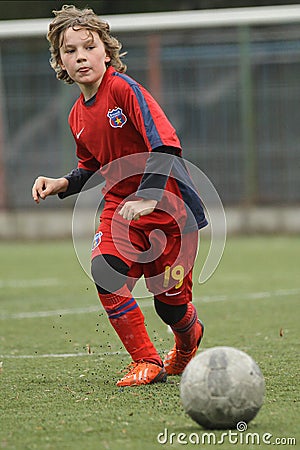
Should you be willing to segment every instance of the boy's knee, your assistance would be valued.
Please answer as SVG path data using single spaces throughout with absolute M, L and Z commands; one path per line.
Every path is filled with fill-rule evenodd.
M 126 283 L 127 275 L 129 269 L 128 265 L 119 258 L 113 255 L 106 254 L 102 255 L 99 255 L 93 258 L 91 265 L 91 273 L 94 281 L 96 285 L 97 289 L 100 294 L 105 294 L 117 291 L 119 289 Z
M 187 309 L 187 304 L 177 305 L 170 305 L 162 302 L 155 297 L 154 298 L 154 302 L 155 308 L 157 313 L 163 321 L 164 322 L 168 325 L 173 325 L 178 322 L 183 318 L 186 313 Z

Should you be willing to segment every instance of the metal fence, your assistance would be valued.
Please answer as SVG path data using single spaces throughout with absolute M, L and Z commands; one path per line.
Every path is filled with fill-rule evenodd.
M 300 201 L 300 30 L 299 23 L 285 23 L 215 27 L 199 27 L 152 31 L 119 31 L 115 33 L 128 53 L 126 59 L 129 74 L 146 86 L 160 103 L 177 130 L 184 150 L 184 157 L 198 166 L 213 182 L 225 205 L 294 204 Z M 6 38 L 1 41 L 0 80 L 1 127 L 0 158 L 1 206 L 9 209 L 33 206 L 30 193 L 33 180 L 37 175 L 60 176 L 76 166 L 73 141 L 67 123 L 68 113 L 79 92 L 77 87 L 66 85 L 57 80 L 49 64 L 48 44 L 45 37 Z M 63 202 L 55 200 L 55 207 L 72 206 L 74 198 Z M 53 207 L 53 200 L 47 203 Z

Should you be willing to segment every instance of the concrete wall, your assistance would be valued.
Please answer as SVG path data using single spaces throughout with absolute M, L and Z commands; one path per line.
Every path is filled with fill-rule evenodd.
M 59 210 L 40 209 L 35 211 L 31 209 L 24 211 L 0 212 L 0 240 L 18 240 L 27 239 L 31 240 L 48 239 L 72 238 L 73 216 L 73 209 Z M 300 205 L 296 207 L 280 207 L 242 208 L 227 208 L 225 211 L 227 226 L 227 235 L 244 234 L 263 233 L 296 234 L 300 233 Z M 96 221 L 94 211 L 86 210 L 76 214 L 76 236 L 91 238 L 93 234 Z M 210 232 L 208 228 L 205 233 Z

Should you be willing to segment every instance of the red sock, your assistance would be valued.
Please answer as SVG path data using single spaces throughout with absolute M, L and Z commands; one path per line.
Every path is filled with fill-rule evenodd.
M 178 322 L 171 326 L 173 332 L 175 336 L 175 342 L 178 349 L 188 352 L 198 345 L 199 340 L 202 335 L 202 327 L 199 325 L 197 312 L 193 304 L 190 301 L 187 305 L 187 309 L 186 313 L 182 319 Z
M 122 342 L 126 349 L 132 357 L 133 361 L 137 362 L 142 360 L 151 362 L 162 366 L 162 361 L 150 339 L 145 326 L 144 317 L 139 307 L 128 288 L 124 285 L 122 288 L 115 292 L 110 294 L 99 294 L 99 298 L 107 313 L 109 320 Z

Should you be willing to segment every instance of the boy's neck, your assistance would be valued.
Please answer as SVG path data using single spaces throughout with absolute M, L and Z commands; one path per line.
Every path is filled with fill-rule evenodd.
M 86 102 L 87 102 L 96 95 L 97 92 L 101 83 L 98 84 L 100 85 L 93 85 L 90 89 L 89 87 L 85 85 L 86 86 L 79 86 L 80 89 L 83 95 L 85 103 Z
M 83 84 L 79 84 L 78 82 L 78 85 L 83 95 L 85 103 L 86 102 L 90 100 L 90 99 L 96 95 L 104 77 L 106 72 L 105 72 L 101 79 L 99 80 L 95 83 L 91 85 Z

